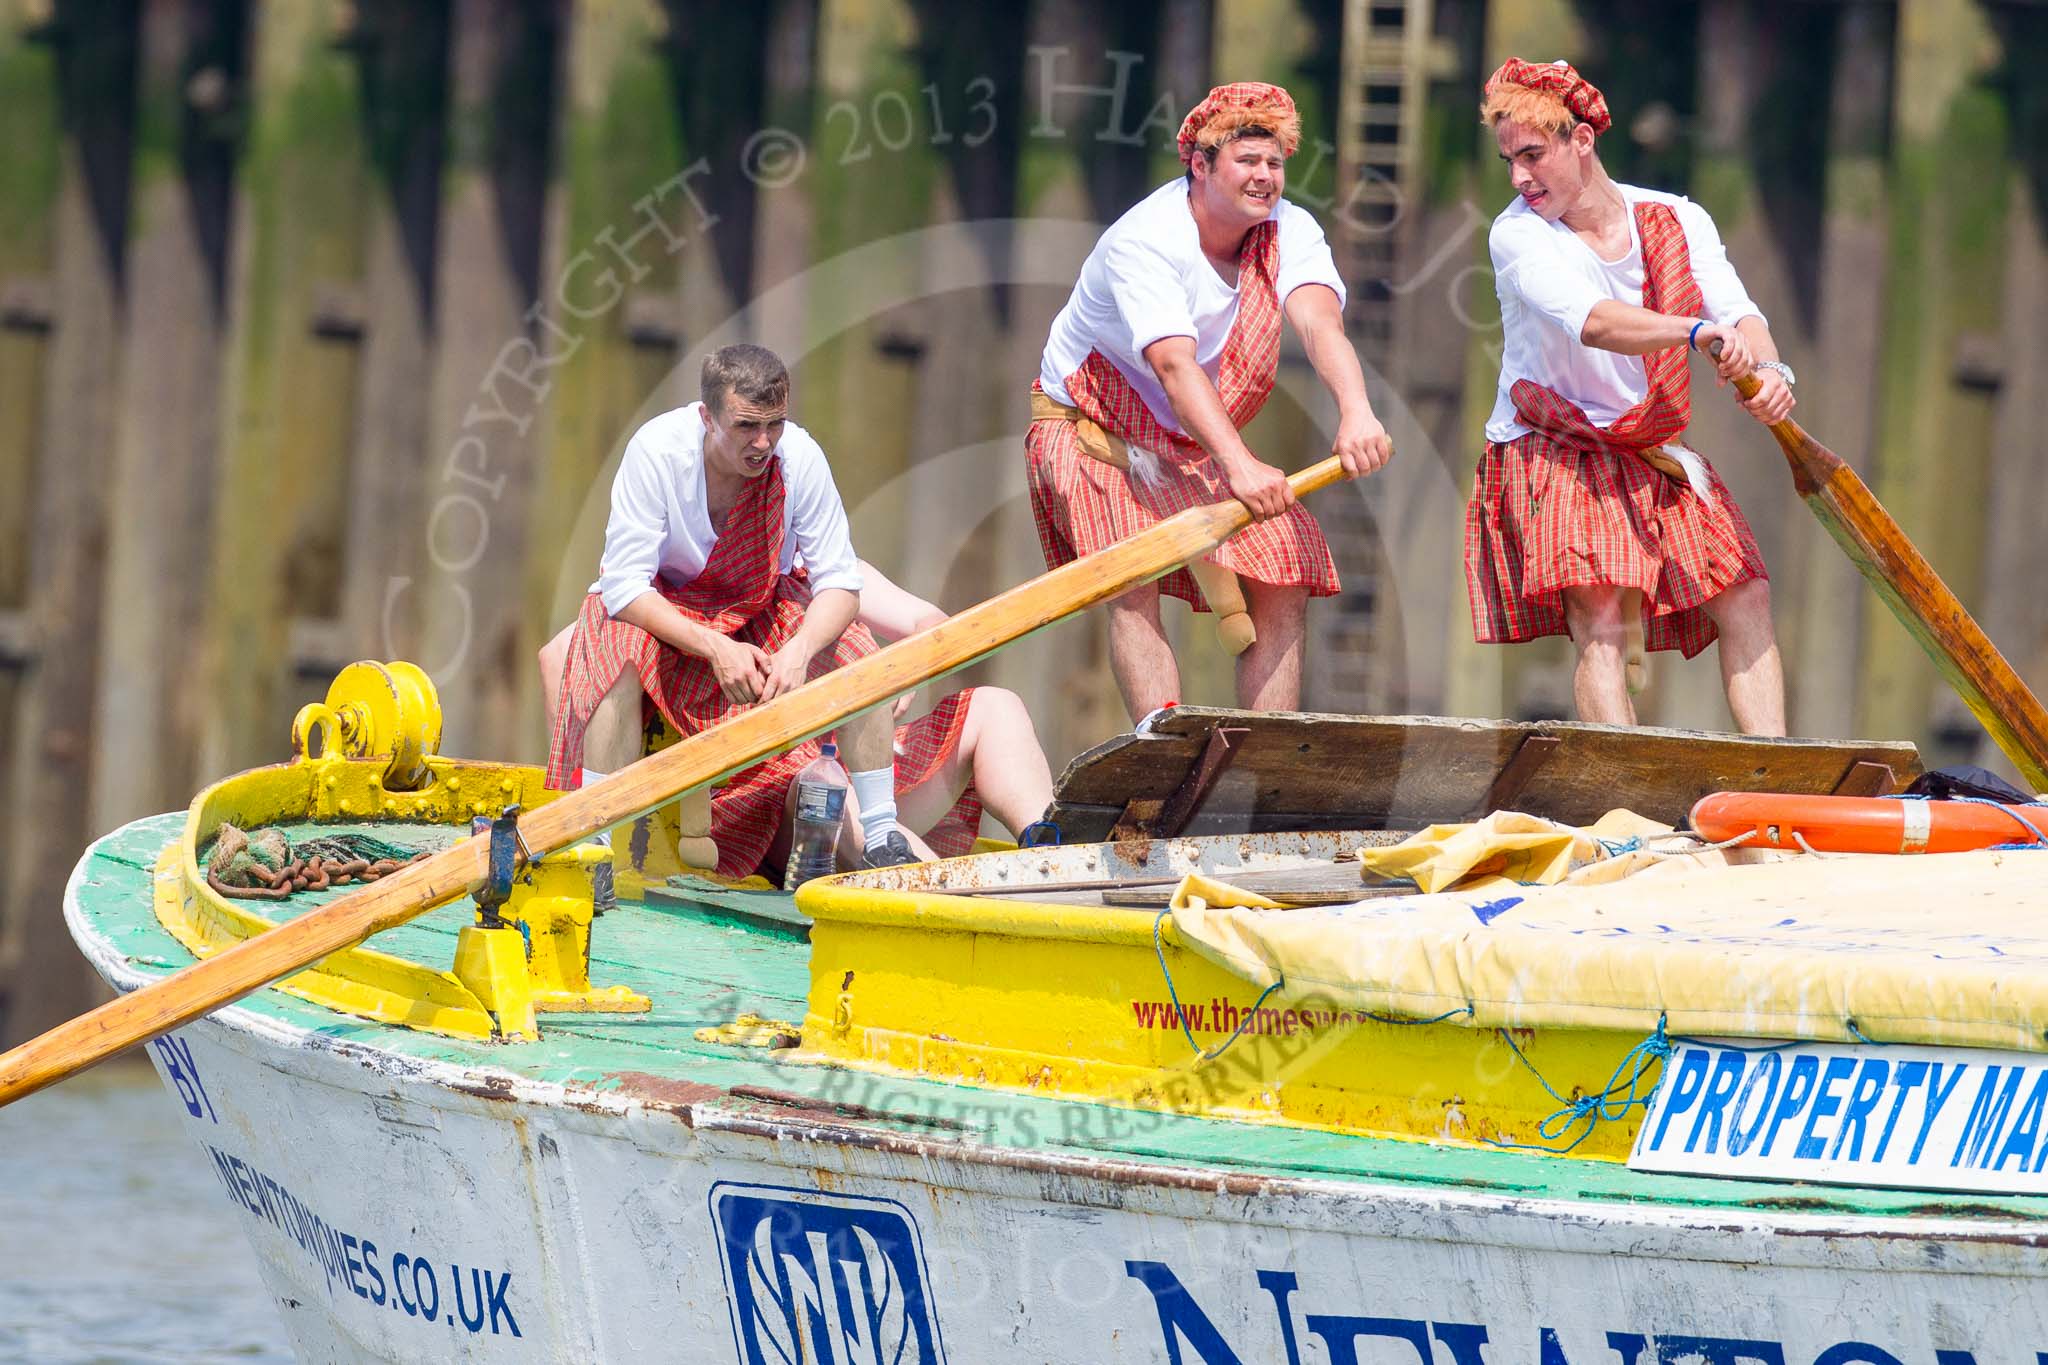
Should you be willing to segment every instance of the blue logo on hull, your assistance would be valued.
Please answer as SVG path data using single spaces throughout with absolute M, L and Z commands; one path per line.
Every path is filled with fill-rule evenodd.
M 936 1315 L 929 1300 L 921 1242 L 910 1211 L 896 1201 L 823 1194 L 813 1190 L 719 1182 L 710 1190 L 709 1203 L 718 1241 L 741 1365 L 943 1365 L 944 1357 Z

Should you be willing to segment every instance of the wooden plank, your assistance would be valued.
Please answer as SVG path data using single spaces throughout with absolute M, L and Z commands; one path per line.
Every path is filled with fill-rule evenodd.
M 223 504 L 214 539 L 200 675 L 205 707 L 198 765 L 216 773 L 274 760 L 296 706 L 321 695 L 325 685 L 296 676 L 288 649 L 288 623 L 295 617 L 331 618 L 339 614 L 353 417 L 358 388 L 358 342 L 314 331 L 321 298 L 360 282 L 367 179 L 362 92 L 350 52 L 335 43 L 352 8 L 337 0 L 278 0 L 253 11 L 243 140 L 236 178 L 226 367 L 215 495 Z
M 1366 900 L 1416 894 L 1416 887 L 1411 883 L 1370 886 L 1354 883 L 1348 886 L 1310 889 L 1259 889 L 1233 882 L 1245 890 L 1254 890 L 1286 908 L 1305 908 L 1346 905 Z M 1171 903 L 1171 890 L 1134 889 L 1102 892 L 1099 897 L 1102 904 L 1121 908 L 1166 909 Z
M 19 668 L 31 662 L 35 655 L 34 633 L 24 612 L 17 610 L 0 610 L 0 668 Z
M 540 731 L 537 675 L 530 663 L 541 641 L 539 614 L 529 609 L 519 588 L 528 582 L 528 523 L 535 485 L 536 418 L 569 343 L 528 314 L 539 295 L 553 103 L 558 77 L 557 12 L 549 0 L 455 0 L 453 18 L 440 245 L 436 266 L 436 337 L 428 427 L 433 468 L 422 586 L 423 655 L 443 696 L 463 700 L 448 710 L 443 748 L 454 753 L 480 752 Z M 534 550 L 558 563 L 555 546 Z
M 199 781 L 197 754 L 206 683 L 186 654 L 203 629 L 207 563 L 218 493 L 214 477 L 222 380 L 230 185 L 236 124 L 229 102 L 242 74 L 235 69 L 243 16 L 223 0 L 148 0 L 142 11 L 133 225 L 127 272 L 128 293 L 109 498 L 112 507 L 126 510 L 108 544 L 105 591 L 111 621 L 98 670 L 100 728 L 94 748 L 94 797 L 89 826 L 98 831 L 183 804 Z
M 1893 227 L 1881 290 L 1886 301 L 1873 494 L 1895 515 L 1966 606 L 1978 602 L 1983 572 L 1981 526 L 1995 415 L 1995 393 L 1955 382 L 1956 349 L 1969 335 L 1997 335 L 2009 295 L 2003 278 L 2011 176 L 2006 99 L 1986 77 L 1998 64 L 2001 46 L 1984 7 L 1971 0 L 1906 0 L 1899 7 L 1889 164 L 1884 182 L 1884 205 Z M 1936 699 L 1937 671 L 1912 633 L 1880 611 L 1867 612 L 1859 672 L 1857 723 L 1877 732 L 1933 736 Z
M 859 492 L 896 486 L 910 468 L 918 390 L 931 345 L 924 262 L 907 239 L 898 250 L 878 253 L 865 280 L 818 273 L 808 288 L 806 332 L 794 381 L 807 424 L 831 459 L 845 499 L 855 545 L 889 550 L 926 531 L 910 521 L 917 499 L 903 496 L 862 497 Z M 940 166 L 928 137 L 915 136 L 894 151 L 880 141 L 874 109 L 901 101 L 913 112 L 925 106 L 914 55 L 920 43 L 931 42 L 909 0 L 821 0 L 818 24 L 818 115 L 806 177 L 818 204 L 831 207 L 817 215 L 812 265 L 919 230 L 931 212 Z
M 1194 814 L 1200 809 L 1221 775 L 1230 765 L 1248 731 L 1244 727 L 1218 725 L 1209 730 L 1198 757 L 1180 784 L 1164 803 L 1157 819 L 1149 831 L 1155 837 L 1174 837 L 1183 831 Z
M 1827 793 L 1859 759 L 1886 764 L 1904 778 L 1920 771 L 1912 744 L 1759 739 L 1729 735 L 1558 722 L 1509 722 L 1417 717 L 1360 717 L 1305 714 L 1260 714 L 1182 707 L 1157 720 L 1150 735 L 1119 737 L 1077 758 L 1060 779 L 1052 815 L 1068 842 L 1103 839 L 1124 806 L 1135 800 L 1165 800 L 1196 757 L 1209 727 L 1224 722 L 1249 728 L 1230 771 L 1248 795 L 1242 805 L 1226 811 L 1213 807 L 1190 822 L 1186 834 L 1294 829 L 1410 827 L 1464 819 L 1480 805 L 1524 741 L 1532 736 L 1555 737 L 1562 745 L 1525 786 L 1515 808 L 1572 823 L 1589 823 L 1616 805 L 1677 825 L 1701 794 L 1730 789 Z
M 1890 765 L 1859 759 L 1852 764 L 1833 790 L 1833 795 L 1860 797 L 1886 795 L 1897 789 L 1899 783 Z
M 1475 814 L 1480 817 L 1513 806 L 1541 768 L 1553 758 L 1565 742 L 1555 735 L 1534 734 L 1525 737 L 1506 766 L 1502 768 Z
M 11 871 L 22 864 L 27 830 L 20 811 L 37 799 L 37 773 L 21 756 L 26 749 L 23 726 L 24 665 L 32 660 L 34 631 L 23 609 L 28 599 L 37 466 L 45 398 L 45 369 L 51 346 L 52 307 L 48 277 L 55 204 L 60 182 L 60 120 L 55 45 L 30 34 L 27 0 L 0 0 L 0 107 L 6 110 L 7 136 L 0 138 L 0 414 L 0 488 L 9 491 L 0 501 L 0 870 L 0 923 L 0 1021 L 4 1021 L 6 995 L 20 978 L 26 921 L 41 911 L 16 884 Z
M 1799 410 L 1851 466 L 1869 478 L 1874 454 L 1885 292 L 1869 283 L 1884 276 L 1889 220 L 1885 190 L 1885 146 L 1890 130 L 1890 88 L 1884 80 L 1852 78 L 1848 73 L 1889 70 L 1895 17 L 1866 4 L 1833 7 L 1837 28 L 1825 174 L 1823 238 L 1819 254 L 1819 321 L 1812 355 L 1823 363 L 1800 369 Z M 1878 609 L 1855 569 L 1816 525 L 1791 538 L 1783 564 L 1773 564 L 1773 598 L 1785 644 L 1790 722 L 1800 734 L 1836 736 L 1855 734 L 1860 717 L 1853 713 L 1864 619 Z M 2004 500 L 2026 517 L 2031 541 L 2034 520 L 2021 500 Z
M 678 252 L 702 232 L 701 215 L 690 198 L 715 182 L 691 168 L 696 154 L 688 145 L 675 66 L 665 55 L 671 35 L 659 0 L 577 5 L 555 118 L 561 166 L 550 187 L 549 287 L 540 301 L 555 328 L 576 341 L 566 360 L 550 374 L 552 385 L 541 421 L 538 493 L 532 507 L 528 597 L 547 611 L 542 628 L 549 633 L 573 620 L 601 556 L 612 475 L 627 440 L 647 416 L 696 397 L 696 374 L 689 365 L 677 366 L 680 321 Z
M 95 709 L 109 510 L 103 493 L 115 436 L 111 395 L 116 392 L 132 134 L 135 33 L 133 14 L 105 4 L 66 9 L 67 58 L 55 64 L 55 97 L 61 112 L 57 187 L 50 226 L 53 325 L 43 373 L 44 396 L 30 504 L 27 609 L 40 649 L 21 677 L 18 742 L 10 747 L 13 826 L 1 873 L 8 891 L 8 948 L 13 967 L 1 1033 L 17 1038 L 49 1026 L 103 989 L 79 957 L 53 907 L 60 904 L 71 865 L 83 850 L 90 818 Z
M 468 465 L 449 463 L 454 452 L 429 448 L 429 385 L 422 380 L 433 373 L 432 318 L 435 258 L 440 225 L 440 177 L 445 133 L 448 6 L 386 4 L 358 8 L 346 40 L 367 100 L 374 104 L 374 155 L 368 159 L 362 217 L 361 307 L 370 324 L 356 344 L 357 386 L 342 546 L 345 573 L 339 612 L 345 661 L 361 657 L 415 659 L 430 667 L 438 661 L 422 648 L 419 567 L 428 557 L 429 489 L 463 488 L 462 475 L 478 476 Z

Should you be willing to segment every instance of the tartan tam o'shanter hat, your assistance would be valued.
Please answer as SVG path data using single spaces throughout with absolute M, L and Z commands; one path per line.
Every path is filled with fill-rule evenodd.
M 1213 148 L 1238 129 L 1257 126 L 1271 132 L 1280 144 L 1283 156 L 1292 156 L 1300 145 L 1300 118 L 1292 97 L 1280 86 L 1257 82 L 1239 82 L 1215 87 L 1188 113 L 1177 135 L 1178 156 L 1184 165 L 1191 163 L 1197 148 Z
M 1603 94 L 1563 59 L 1548 63 L 1535 63 L 1509 57 L 1487 80 L 1483 93 L 1490 96 L 1496 87 L 1504 84 L 1518 86 L 1557 98 L 1574 118 L 1591 126 L 1596 134 L 1605 133 L 1613 122 Z

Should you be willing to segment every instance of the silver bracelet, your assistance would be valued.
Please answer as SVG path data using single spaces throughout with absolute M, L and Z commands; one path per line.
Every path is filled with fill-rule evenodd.
M 1758 370 L 1769 370 L 1777 372 L 1788 386 L 1796 384 L 1796 377 L 1791 367 L 1787 364 L 1778 360 L 1758 361 L 1754 368 Z

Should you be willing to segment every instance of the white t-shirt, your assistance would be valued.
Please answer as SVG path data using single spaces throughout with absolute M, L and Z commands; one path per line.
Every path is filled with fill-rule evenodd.
M 1596 426 L 1609 426 L 1648 394 L 1644 359 L 1590 347 L 1579 340 L 1587 317 L 1597 303 L 1607 298 L 1638 307 L 1642 305 L 1644 268 L 1633 208 L 1644 201 L 1672 206 L 1684 231 L 1692 267 L 1709 320 L 1726 326 L 1760 313 L 1730 263 L 1715 226 L 1705 210 L 1685 197 L 1619 184 L 1628 205 L 1629 249 L 1619 261 L 1606 262 L 1563 223 L 1547 223 L 1518 197 L 1493 223 L 1488 241 L 1503 320 L 1504 349 L 1495 407 L 1485 428 L 1488 441 L 1506 443 L 1528 433 L 1516 417 L 1510 389 L 1520 379 L 1530 379 L 1577 403 Z
M 615 479 L 599 577 L 589 590 L 601 594 L 606 611 L 614 617 L 653 586 L 657 574 L 676 584 L 688 583 L 702 571 L 718 538 L 711 525 L 704 469 L 702 403 L 693 403 L 650 419 L 629 441 Z M 789 573 L 801 557 L 814 591 L 837 588 L 858 592 L 862 585 L 850 539 L 847 518 L 822 448 L 802 427 L 787 422 L 777 448 L 785 495 L 779 571 Z
M 1127 378 L 1159 422 L 1170 431 L 1181 431 L 1162 386 L 1143 356 L 1144 347 L 1166 336 L 1193 337 L 1199 363 L 1214 383 L 1224 345 L 1238 312 L 1238 289 L 1224 282 L 1202 252 L 1184 178 L 1176 177 L 1133 206 L 1105 232 L 1089 255 L 1069 300 L 1052 324 L 1039 375 L 1042 388 L 1055 402 L 1072 403 L 1063 382 L 1097 350 Z M 1276 208 L 1279 254 L 1276 288 L 1282 305 L 1294 289 L 1306 284 L 1327 284 L 1343 302 L 1345 291 L 1322 229 L 1309 212 L 1282 198 Z

